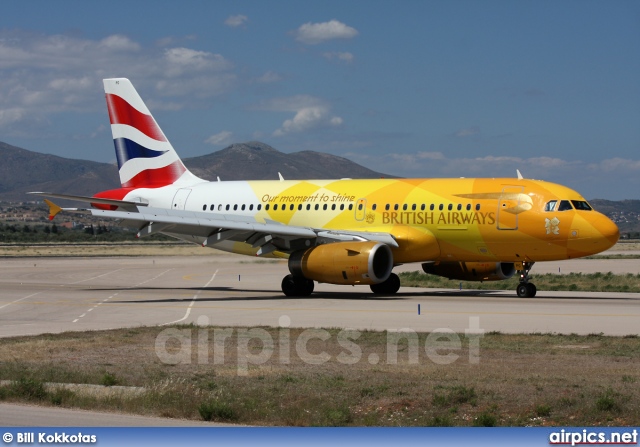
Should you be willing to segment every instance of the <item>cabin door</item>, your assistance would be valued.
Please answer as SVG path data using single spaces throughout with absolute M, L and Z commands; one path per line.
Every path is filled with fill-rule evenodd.
M 187 199 L 190 193 L 191 193 L 191 189 L 187 188 L 182 188 L 177 191 L 173 199 L 173 210 L 184 210 L 186 205 Z

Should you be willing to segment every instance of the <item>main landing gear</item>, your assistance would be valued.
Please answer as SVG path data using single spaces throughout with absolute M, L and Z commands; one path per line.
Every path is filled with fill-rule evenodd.
M 310 296 L 314 289 L 314 281 L 300 276 L 296 276 L 289 274 L 283 278 L 281 285 L 282 291 L 287 297 L 305 297 Z M 381 283 L 370 285 L 371 290 L 374 294 L 383 295 L 393 295 L 400 289 L 400 280 L 397 274 L 391 273 L 388 279 Z
M 286 296 L 291 297 L 305 297 L 310 296 L 314 289 L 314 281 L 306 278 L 289 274 L 283 278 L 281 286 L 283 292 Z
M 391 273 L 389 277 L 384 282 L 370 285 L 371 291 L 375 294 L 382 294 L 391 295 L 396 293 L 399 289 L 401 284 L 398 275 Z
M 536 287 L 533 283 L 529 283 L 529 272 L 533 266 L 533 262 L 522 262 L 519 266 L 516 262 L 516 268 L 520 275 L 520 282 L 516 289 L 518 297 L 523 298 L 531 298 L 535 297 L 537 291 Z

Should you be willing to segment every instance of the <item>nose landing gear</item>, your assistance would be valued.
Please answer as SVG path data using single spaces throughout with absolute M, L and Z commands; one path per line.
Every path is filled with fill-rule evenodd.
M 531 298 L 535 297 L 537 290 L 534 284 L 529 282 L 529 273 L 534 263 L 532 262 L 524 262 L 520 263 L 516 263 L 516 269 L 520 275 L 520 282 L 516 289 L 517 297 L 524 298 Z

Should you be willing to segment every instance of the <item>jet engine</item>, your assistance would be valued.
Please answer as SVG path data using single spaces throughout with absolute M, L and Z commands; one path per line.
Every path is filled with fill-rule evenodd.
M 368 285 L 381 283 L 390 276 L 393 265 L 393 256 L 390 248 L 382 243 L 372 241 L 350 242 L 338 242 L 321 245 L 305 250 L 295 252 L 289 256 L 289 269 L 294 277 L 303 277 L 320 282 L 347 285 L 364 284 Z
M 454 279 L 470 281 L 491 281 L 504 280 L 513 276 L 516 270 L 514 263 L 488 262 L 434 262 L 432 263 L 426 263 L 422 264 L 422 268 L 426 273 L 441 276 L 450 279 Z

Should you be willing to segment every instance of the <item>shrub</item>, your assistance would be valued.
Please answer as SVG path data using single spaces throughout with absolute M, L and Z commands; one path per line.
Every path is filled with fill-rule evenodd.
M 202 419 L 206 421 L 234 421 L 238 419 L 238 415 L 229 404 L 215 400 L 203 403 L 198 407 L 198 411 Z

